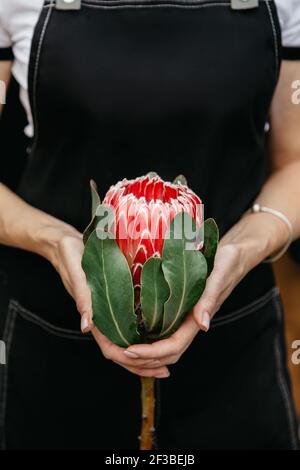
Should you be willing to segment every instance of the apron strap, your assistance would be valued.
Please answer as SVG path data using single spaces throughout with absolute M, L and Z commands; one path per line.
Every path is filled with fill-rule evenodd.
M 259 6 L 259 0 L 231 0 L 231 8 L 234 10 L 244 10 L 256 8 Z
M 256 8 L 259 6 L 259 0 L 231 0 L 231 8 L 234 10 L 244 10 Z M 61 10 L 79 10 L 81 7 L 81 0 L 56 0 L 56 9 Z
M 80 10 L 81 8 L 81 0 L 56 0 L 56 9 L 61 10 Z

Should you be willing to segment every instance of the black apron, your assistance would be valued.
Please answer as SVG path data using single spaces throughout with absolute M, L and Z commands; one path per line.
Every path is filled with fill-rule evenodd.
M 103 196 L 111 184 L 125 177 L 132 178 L 153 170 L 169 181 L 183 172 L 190 186 L 205 201 L 205 214 L 216 219 L 222 235 L 237 221 L 254 200 L 267 176 L 265 125 L 280 68 L 281 38 L 276 8 L 273 1 L 260 1 L 258 8 L 233 10 L 230 1 L 208 0 L 83 0 L 79 10 L 72 9 L 72 3 L 66 3 L 67 10 L 58 9 L 55 1 L 46 1 L 34 33 L 29 70 L 29 89 L 35 129 L 35 135 L 27 166 L 17 191 L 27 202 L 83 230 L 89 221 L 90 207 L 89 180 L 94 177 Z M 73 301 L 65 291 L 57 274 L 48 262 L 37 256 L 17 250 L 5 249 L 2 259 L 6 267 L 9 288 L 3 336 L 7 344 L 7 366 L 2 369 L 0 419 L 3 446 L 10 448 L 137 448 L 140 420 L 139 379 L 103 358 L 93 340 L 80 334 L 79 319 Z M 171 378 L 157 382 L 157 446 L 167 448 L 294 448 L 298 446 L 294 414 L 285 364 L 280 301 L 270 266 L 261 264 L 244 279 L 216 316 L 209 334 L 200 334 L 178 364 L 171 368 Z

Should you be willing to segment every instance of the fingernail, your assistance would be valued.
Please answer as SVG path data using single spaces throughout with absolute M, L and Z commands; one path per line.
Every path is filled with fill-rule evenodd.
M 201 325 L 201 329 L 203 329 L 206 333 L 209 329 L 210 325 L 210 317 L 207 311 L 202 314 Z
M 90 325 L 89 316 L 87 314 L 83 314 L 81 318 L 81 331 L 84 333 L 86 333 L 90 331 Z
M 170 374 L 169 372 L 165 372 L 155 375 L 156 378 L 167 378 L 171 375 Z
M 132 358 L 137 358 L 139 357 L 138 354 L 135 353 L 131 351 L 125 350 L 124 353 L 127 357 Z

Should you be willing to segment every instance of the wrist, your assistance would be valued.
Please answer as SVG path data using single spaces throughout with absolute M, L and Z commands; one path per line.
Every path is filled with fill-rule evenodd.
M 244 264 L 244 268 L 247 273 L 252 269 L 283 246 L 286 242 L 288 238 L 288 231 L 283 222 L 272 215 L 267 213 L 246 213 L 240 220 L 222 239 L 220 243 L 230 243 L 235 245 L 239 252 Z
M 44 225 L 37 230 L 35 235 L 34 246 L 36 247 L 35 252 L 49 261 L 55 267 L 57 267 L 59 260 L 59 247 L 63 239 L 67 237 L 71 237 L 81 239 L 82 235 L 72 226 L 60 221 L 49 221 L 49 223 Z

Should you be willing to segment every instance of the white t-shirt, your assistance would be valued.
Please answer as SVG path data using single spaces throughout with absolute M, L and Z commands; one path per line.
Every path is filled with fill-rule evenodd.
M 28 96 L 28 89 L 27 78 L 30 50 L 32 38 L 35 26 L 44 3 L 44 0 L 0 0 L 0 59 L 5 60 L 10 57 L 10 50 L 12 50 L 14 59 L 13 66 L 13 74 L 20 86 L 20 97 L 26 111 L 29 123 L 25 131 L 28 136 L 32 136 L 33 132 L 32 119 Z M 282 32 L 282 40 L 284 48 L 296 48 L 296 58 L 300 58 L 300 0 L 274 0 L 277 6 Z

